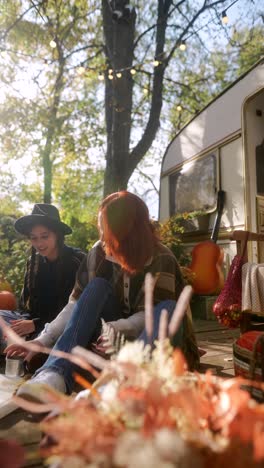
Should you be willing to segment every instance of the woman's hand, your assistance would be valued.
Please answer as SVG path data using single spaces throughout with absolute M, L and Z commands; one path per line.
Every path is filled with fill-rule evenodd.
M 26 358 L 26 357 L 29 353 L 29 352 L 26 348 L 21 345 L 15 344 L 11 344 L 5 348 L 4 352 L 8 358 L 13 357 L 15 357 Z
M 111 355 L 115 350 L 114 345 L 116 333 L 113 324 L 107 323 L 103 321 L 102 322 L 102 329 L 101 334 L 97 339 L 95 343 L 92 343 L 91 348 L 94 352 L 102 356 L 102 357 L 109 358 Z
M 24 359 L 25 361 L 30 362 L 33 357 L 38 353 L 36 352 L 30 351 L 29 352 L 27 348 L 22 345 L 15 344 L 11 344 L 5 348 L 4 352 L 8 358 L 13 357 L 19 357 Z M 34 339 L 34 343 L 39 345 L 42 346 L 42 343 Z M 30 341 L 26 342 L 29 343 Z
M 34 320 L 30 320 L 18 319 L 19 320 L 14 320 L 10 321 L 10 325 L 11 329 L 15 331 L 19 336 L 25 336 L 30 334 L 35 331 L 35 325 L 33 321 Z

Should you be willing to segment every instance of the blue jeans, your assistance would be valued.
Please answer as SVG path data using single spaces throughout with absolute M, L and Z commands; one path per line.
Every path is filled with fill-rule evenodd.
M 117 320 L 122 317 L 121 306 L 114 294 L 111 286 L 109 282 L 102 278 L 96 278 L 88 284 L 77 302 L 70 319 L 64 331 L 55 344 L 54 349 L 69 352 L 77 345 L 87 348 L 100 334 L 101 328 L 101 317 L 107 322 Z M 74 385 L 73 372 L 77 369 L 75 365 L 65 359 L 56 357 L 51 355 L 42 367 L 38 370 L 36 374 L 45 369 L 54 371 L 63 376 L 66 384 L 67 392 L 71 393 Z M 161 302 L 154 307 L 154 339 L 158 338 L 158 329 L 160 313 L 164 308 L 168 310 L 169 316 L 171 316 L 175 307 L 176 302 L 171 300 Z M 183 328 L 182 324 L 173 340 L 174 346 L 181 347 L 183 339 Z M 144 330 L 138 338 L 147 343 L 147 337 Z
M 30 319 L 30 315 L 27 313 L 21 313 L 17 311 L 1 310 L 0 311 L 0 316 L 8 323 L 9 323 L 13 320 L 25 319 L 24 320 Z M 3 337 L 3 336 L 1 328 L 0 329 L 0 351 L 2 352 L 6 346 L 7 345 L 6 341 Z

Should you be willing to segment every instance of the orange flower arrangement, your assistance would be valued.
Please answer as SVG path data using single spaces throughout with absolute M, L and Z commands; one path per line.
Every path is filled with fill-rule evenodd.
M 126 343 L 108 360 L 80 347 L 75 347 L 70 355 L 57 350 L 39 349 L 67 358 L 95 375 L 97 381 L 92 385 L 78 374 L 75 379 L 86 388 L 77 398 L 66 396 L 39 385 L 38 392 L 45 395 L 46 404 L 34 403 L 14 396 L 15 401 L 26 410 L 40 412 L 55 410 L 55 414 L 51 415 L 41 423 L 41 429 L 48 436 L 40 451 L 50 465 L 56 462 L 56 467 L 63 468 L 149 468 L 191 468 L 219 468 L 232 464 L 232 468 L 260 468 L 264 466 L 264 405 L 253 401 L 244 387 L 253 385 L 264 390 L 264 383 L 247 381 L 241 378 L 223 379 L 215 377 L 209 371 L 204 375 L 188 372 L 186 361 L 180 350 L 173 349 L 168 338 L 161 332 L 155 346 L 138 341 Z M 178 301 L 175 312 L 167 328 L 169 336 L 173 336 L 179 315 L 186 310 L 192 289 L 187 285 Z M 36 344 L 24 342 L 0 318 L 0 323 L 5 333 L 30 350 L 39 350 Z M 93 366 L 102 370 L 101 374 L 93 370 Z
M 226 463 L 232 463 L 233 467 L 246 466 L 250 468 L 260 468 L 264 462 L 264 405 L 254 402 L 247 391 L 240 387 L 248 382 L 238 378 L 226 380 L 212 376 L 209 372 L 205 375 L 187 372 L 185 359 L 180 351 L 172 349 L 169 340 L 157 342 L 154 350 L 140 342 L 127 343 L 111 361 L 98 360 L 98 365 L 104 365 L 104 370 L 94 385 L 85 384 L 92 389 L 82 391 L 77 400 L 46 389 L 46 398 L 50 407 L 56 409 L 57 415 L 48 418 L 41 423 L 41 428 L 48 437 L 48 443 L 42 444 L 41 453 L 51 465 L 56 461 L 56 466 L 65 468 L 102 467 L 118 468 L 177 467 L 220 468 Z M 39 405 L 23 401 L 23 407 L 34 411 L 41 410 Z M 81 356 L 90 359 L 90 351 L 80 350 Z

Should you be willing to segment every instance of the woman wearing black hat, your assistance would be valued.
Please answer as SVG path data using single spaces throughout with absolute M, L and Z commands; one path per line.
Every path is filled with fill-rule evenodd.
M 20 300 L 19 311 L 0 311 L 1 315 L 19 335 L 33 338 L 43 329 L 45 324 L 53 320 L 67 303 L 75 281 L 75 275 L 85 254 L 79 250 L 65 245 L 64 236 L 72 232 L 71 228 L 60 220 L 59 212 L 55 206 L 47 204 L 35 204 L 31 215 L 21 217 L 15 223 L 16 231 L 28 237 L 31 244 L 31 254 L 27 262 L 23 288 Z

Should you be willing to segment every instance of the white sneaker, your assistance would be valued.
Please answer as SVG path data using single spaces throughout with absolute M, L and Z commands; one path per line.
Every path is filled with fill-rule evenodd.
M 40 403 L 48 403 L 48 390 L 52 389 L 58 392 L 62 393 L 66 393 L 66 387 L 64 379 L 61 375 L 53 371 L 45 369 L 32 378 L 27 382 L 21 385 L 18 389 L 16 395 L 24 399 Z

